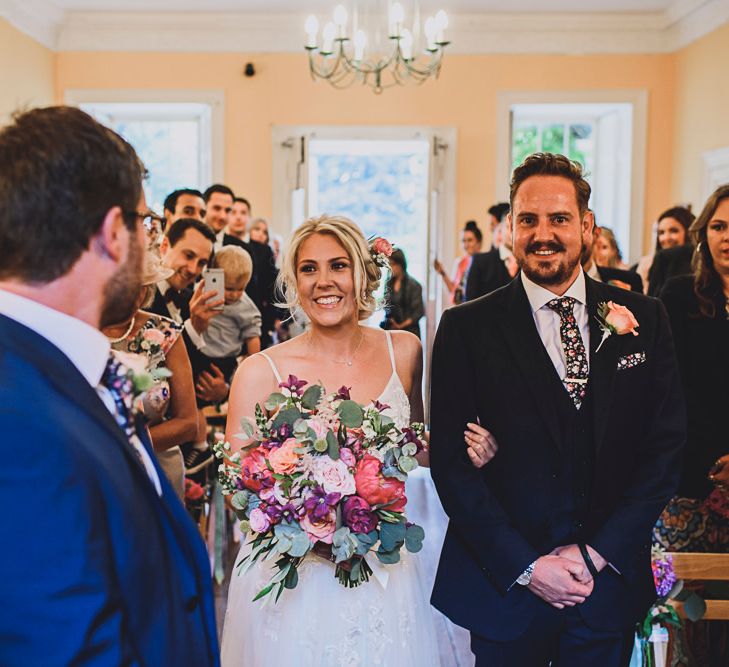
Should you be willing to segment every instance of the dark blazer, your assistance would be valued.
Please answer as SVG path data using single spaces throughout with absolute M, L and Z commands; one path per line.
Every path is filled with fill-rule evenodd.
M 651 296 L 659 296 L 665 284 L 670 278 L 691 273 L 691 262 L 694 251 L 694 246 L 690 244 L 661 250 L 656 253 L 648 274 L 648 294 Z
M 500 256 L 498 248 L 493 248 L 486 252 L 473 255 L 470 267 L 467 274 L 465 292 L 465 300 L 470 301 L 485 295 L 507 284 L 511 279 L 504 263 Z
M 675 341 L 678 360 L 682 378 L 688 418 L 688 438 L 678 495 L 691 498 L 705 498 L 714 487 L 706 478 L 710 468 L 719 457 L 729 453 L 729 441 L 726 424 L 726 411 L 729 404 L 729 323 L 723 303 L 718 303 L 715 318 L 708 318 L 700 314 L 698 301 L 693 288 L 693 276 L 687 275 L 669 279 L 660 296 L 667 309 Z
M 210 666 L 219 664 L 210 568 L 204 544 L 161 469 L 156 467 L 164 493 L 160 499 L 135 451 L 97 394 L 66 356 L 39 334 L 0 315 L 0 425 L 2 456 L 0 471 L 0 502 L 7 510 L 3 517 L 4 546 L 0 551 L 0 663 L 5 667 L 38 667 L 48 665 L 163 665 Z
M 634 271 L 608 267 L 604 267 L 596 265 L 598 273 L 602 282 L 607 283 L 613 280 L 617 280 L 629 284 L 632 291 L 643 294 L 643 282 L 641 277 L 638 273 Z
M 522 633 L 538 606 L 546 604 L 527 589 L 513 583 L 529 564 L 561 544 L 576 542 L 578 534 L 621 572 L 620 576 L 608 567 L 598 576 L 592 595 L 578 608 L 588 625 L 617 630 L 630 628 L 656 599 L 650 564 L 651 529 L 677 486 L 685 434 L 685 420 L 678 372 L 667 316 L 659 301 L 586 278 L 591 339 L 588 397 L 592 400 L 594 459 L 591 466 L 591 499 L 582 525 L 563 524 L 553 510 L 574 480 L 561 477 L 565 454 L 556 405 L 564 389 L 540 339 L 520 277 L 507 286 L 477 300 L 449 309 L 443 314 L 434 345 L 432 366 L 431 441 L 431 472 L 449 521 L 431 602 L 455 622 L 490 640 L 510 640 Z M 595 316 L 599 302 L 612 301 L 627 306 L 640 322 L 639 337 L 611 335 L 596 354 L 601 335 Z M 470 464 L 463 439 L 464 425 L 477 419 L 493 433 L 500 446 L 495 458 L 480 470 Z M 620 358 L 644 351 L 644 362 L 617 371 Z
M 393 291 L 394 281 L 391 277 L 386 284 L 385 295 L 385 316 L 381 324 L 382 329 L 391 329 L 390 323 L 391 319 L 399 323 L 409 319 L 413 320 L 412 324 L 404 329 L 420 338 L 420 320 L 425 314 L 422 292 L 422 287 L 419 282 L 405 272 L 399 292 Z
M 146 311 L 169 318 L 173 318 L 168 308 L 167 302 L 157 287 L 154 293 L 154 297 L 151 305 L 145 309 Z M 182 303 L 179 309 L 183 321 L 190 317 L 189 302 L 192 296 L 192 290 L 188 288 L 180 292 L 180 298 Z

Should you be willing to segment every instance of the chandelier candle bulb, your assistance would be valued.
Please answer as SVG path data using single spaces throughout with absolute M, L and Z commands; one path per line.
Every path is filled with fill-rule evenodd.
M 413 51 L 413 38 L 412 33 L 407 29 L 403 29 L 400 41 L 400 46 L 402 57 L 406 60 L 411 60 Z
M 354 37 L 354 48 L 355 52 L 354 59 L 356 61 L 362 61 L 364 57 L 364 51 L 367 39 L 364 30 L 357 30 Z
M 317 18 L 313 15 L 309 15 L 305 22 L 305 31 L 307 35 L 307 39 L 306 48 L 315 49 L 317 45 L 317 35 L 319 26 Z
M 395 2 L 392 6 L 390 12 L 390 35 L 394 37 L 400 37 L 404 20 L 404 11 L 400 2 Z
M 426 46 L 427 50 L 432 51 L 436 51 L 436 34 L 437 30 L 435 21 L 434 17 L 430 16 L 426 21 L 424 27 L 424 32 L 426 39 Z
M 334 22 L 338 28 L 338 32 L 339 38 L 346 38 L 346 27 L 348 16 L 346 8 L 341 4 L 340 4 L 335 7 L 333 16 Z
M 444 10 L 439 10 L 435 17 L 435 24 L 437 33 L 437 37 L 436 39 L 437 43 L 441 44 L 445 43 L 445 30 L 448 26 L 449 22 L 447 14 Z
M 336 34 L 336 27 L 333 22 L 329 22 L 324 26 L 323 33 L 323 43 L 321 53 L 326 54 L 331 54 L 333 51 L 333 44 Z

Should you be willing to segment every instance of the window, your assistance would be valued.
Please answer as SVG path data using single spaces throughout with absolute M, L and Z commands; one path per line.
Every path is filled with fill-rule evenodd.
M 223 177 L 223 92 L 217 91 L 85 90 L 66 90 L 66 102 L 78 106 L 121 135 L 134 146 L 150 175 L 143 185 L 148 206 L 160 212 L 165 198 L 172 190 L 183 187 L 202 189 Z

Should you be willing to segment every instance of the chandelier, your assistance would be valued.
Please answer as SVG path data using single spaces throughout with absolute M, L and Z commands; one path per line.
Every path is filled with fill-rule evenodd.
M 371 86 L 375 93 L 381 93 L 383 89 L 397 85 L 421 84 L 430 77 L 438 78 L 445 47 L 449 44 L 444 35 L 449 22 L 446 12 L 441 10 L 425 19 L 421 29 L 419 0 L 407 1 L 408 13 L 402 3 L 389 0 L 352 0 L 349 12 L 344 4 L 336 5 L 332 20 L 324 24 L 320 43 L 318 39 L 319 21 L 315 15 L 309 15 L 305 22 L 306 42 L 310 72 L 314 80 L 321 77 L 336 88 L 344 88 L 356 83 Z

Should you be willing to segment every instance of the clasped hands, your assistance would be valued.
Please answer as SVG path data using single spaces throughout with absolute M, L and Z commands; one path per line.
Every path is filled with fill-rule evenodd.
M 561 609 L 583 603 L 592 592 L 594 581 L 576 543 L 555 548 L 551 553 L 541 557 L 535 563 L 528 589 L 533 593 L 557 609 Z M 606 566 L 608 562 L 587 544 L 587 550 L 598 572 Z

